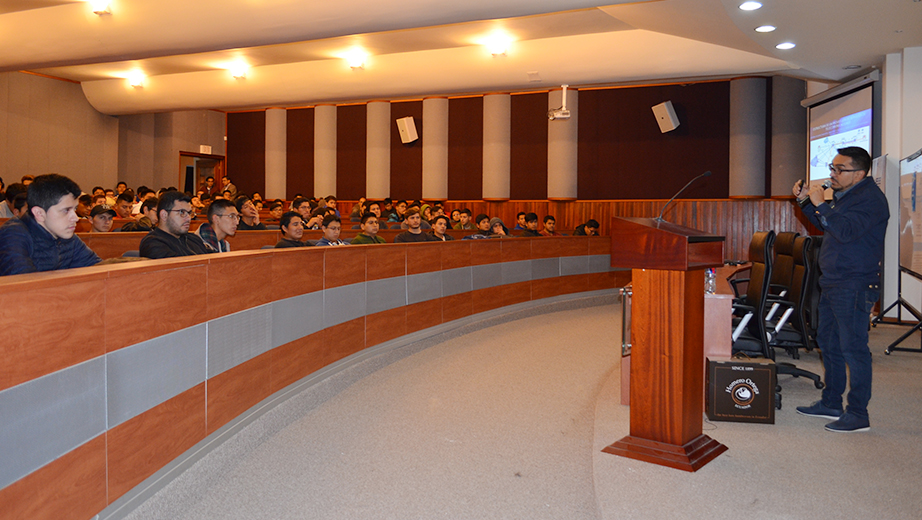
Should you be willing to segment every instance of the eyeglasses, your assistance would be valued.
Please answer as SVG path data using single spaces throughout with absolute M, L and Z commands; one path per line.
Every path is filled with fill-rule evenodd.
M 175 210 L 177 209 L 172 209 L 167 211 L 171 212 L 175 212 L 177 213 L 182 217 L 186 217 L 190 216 L 194 214 L 194 211 L 190 210 L 181 209 Z
M 235 221 L 239 221 L 240 219 L 240 215 L 235 213 L 236 214 L 228 214 L 218 215 L 216 216 L 223 217 L 228 217 Z
M 863 171 L 863 169 L 845 169 L 830 163 L 828 167 L 831 173 L 840 174 L 844 172 L 852 172 Z

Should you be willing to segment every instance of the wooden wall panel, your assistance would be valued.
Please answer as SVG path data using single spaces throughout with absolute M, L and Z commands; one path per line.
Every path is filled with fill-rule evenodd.
M 254 192 L 265 193 L 265 129 L 266 123 L 265 110 L 251 112 L 227 113 L 227 152 L 226 159 L 228 176 L 240 192 L 249 194 Z
M 483 167 L 483 96 L 474 97 L 449 99 L 448 175 L 448 196 L 452 199 L 482 199 Z
M 511 130 L 510 141 L 511 153 L 510 176 L 510 199 L 546 199 L 548 179 L 547 162 L 548 145 L 547 92 L 511 95 Z
M 638 199 L 669 198 L 696 175 L 711 170 L 713 175 L 698 182 L 683 194 L 683 198 L 723 198 L 729 195 L 729 82 L 712 82 L 692 84 L 580 91 L 578 162 L 578 199 Z M 672 101 L 680 122 L 678 129 L 664 134 L 660 132 L 650 107 L 668 100 Z
M 287 110 L 287 166 L 286 199 L 293 200 L 298 193 L 308 196 L 313 196 L 314 174 L 314 108 L 291 109 Z
M 390 189 L 391 196 L 394 200 L 403 199 L 417 199 L 422 197 L 422 141 L 423 132 L 422 109 L 422 100 L 418 101 L 396 102 L 391 104 L 391 156 Z M 405 144 L 401 142 L 395 120 L 412 115 L 415 122 L 419 139 L 411 143 Z
M 367 148 L 366 144 L 367 122 L 367 104 L 337 106 L 337 167 L 336 194 L 338 198 L 357 199 L 365 196 L 366 186 L 366 162 Z M 318 194 L 324 196 L 329 194 Z

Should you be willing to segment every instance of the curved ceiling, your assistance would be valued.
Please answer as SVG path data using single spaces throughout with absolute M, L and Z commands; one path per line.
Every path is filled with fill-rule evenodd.
M 885 54 L 922 44 L 922 2 L 911 0 L 803 0 L 799 1 L 763 0 L 763 9 L 750 12 L 739 11 L 736 0 L 663 0 L 632 2 L 577 0 L 473 0 L 449 6 L 442 0 L 404 0 L 398 3 L 369 0 L 343 0 L 334 3 L 299 0 L 110 0 L 111 14 L 96 16 L 87 3 L 70 0 L 7 0 L 0 5 L 0 70 L 26 70 L 80 82 L 88 99 L 100 113 L 119 114 L 200 108 L 239 109 L 490 91 L 540 90 L 567 83 L 572 86 L 727 77 L 740 75 L 781 73 L 808 79 L 838 81 L 882 63 Z M 511 39 L 505 56 L 493 57 L 480 43 L 483 38 L 498 31 Z M 358 46 L 368 54 L 363 69 L 351 70 L 341 55 Z M 245 79 L 234 79 L 226 69 L 233 61 L 249 65 Z M 131 88 L 125 78 L 134 70 L 148 75 L 141 88 Z M 781 52 L 773 46 L 784 39 L 798 43 L 795 49 Z M 767 22 L 779 28 L 772 34 L 755 33 L 754 28 Z

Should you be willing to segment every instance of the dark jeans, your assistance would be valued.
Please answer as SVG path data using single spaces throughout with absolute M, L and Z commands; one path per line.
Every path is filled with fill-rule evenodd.
M 868 324 L 870 311 L 879 297 L 879 290 L 861 290 L 834 287 L 822 289 L 818 310 L 819 321 L 817 335 L 817 342 L 822 352 L 825 374 L 825 388 L 822 395 L 822 401 L 825 406 L 842 409 L 842 395 L 845 391 L 847 378 L 846 365 L 850 375 L 850 388 L 847 398 L 848 412 L 863 418 L 868 418 L 867 406 L 871 397 L 872 379 L 871 355 L 868 346 Z

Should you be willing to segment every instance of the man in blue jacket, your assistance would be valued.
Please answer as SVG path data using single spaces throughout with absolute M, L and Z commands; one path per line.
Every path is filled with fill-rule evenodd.
M 798 181 L 793 190 L 805 216 L 825 233 L 818 261 L 822 273 L 819 282 L 821 292 L 818 313 L 817 342 L 822 352 L 825 374 L 825 385 L 821 400 L 810 406 L 797 407 L 798 414 L 835 419 L 825 427 L 827 431 L 842 432 L 865 431 L 869 429 L 868 405 L 871 395 L 872 372 L 871 355 L 868 346 L 868 316 L 880 293 L 880 268 L 883 256 L 884 237 L 890 213 L 886 198 L 869 174 L 871 159 L 867 151 L 856 146 L 838 149 L 838 154 L 829 166 L 833 199 L 828 205 L 824 200 L 824 189 L 817 185 L 804 190 L 803 181 Z M 851 377 L 846 409 L 843 410 L 842 394 L 845 390 L 847 377 Z
M 90 266 L 100 263 L 100 258 L 75 235 L 76 224 L 79 219 L 76 209 L 81 190 L 75 182 L 65 176 L 54 174 L 38 175 L 28 188 L 28 210 L 22 219 L 11 219 L 0 228 L 0 276 Z

